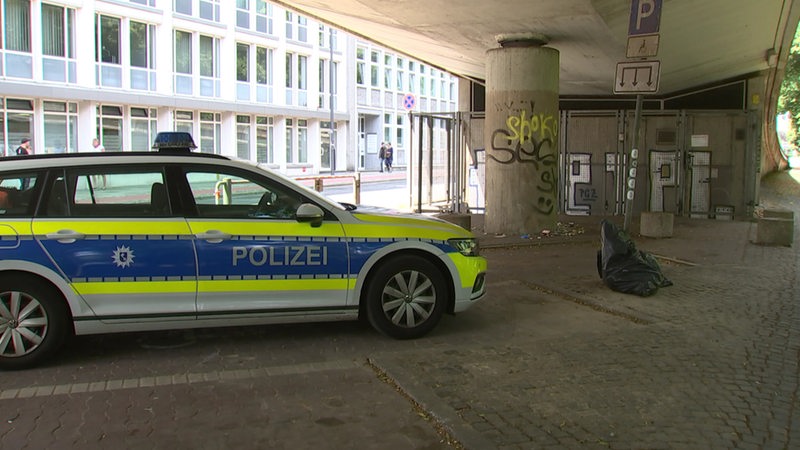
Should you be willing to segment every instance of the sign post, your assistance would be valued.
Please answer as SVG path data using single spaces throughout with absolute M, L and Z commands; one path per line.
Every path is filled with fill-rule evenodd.
M 623 230 L 628 231 L 631 223 L 637 171 L 642 111 L 643 107 L 643 93 L 654 93 L 658 91 L 660 75 L 660 61 L 656 60 L 652 61 L 645 58 L 656 56 L 659 44 L 659 34 L 662 5 L 663 0 L 631 0 L 631 6 L 626 57 L 635 60 L 617 63 L 614 90 L 614 94 L 636 94 L 636 105 L 633 128 L 631 149 L 628 162 L 625 196 L 625 213 Z

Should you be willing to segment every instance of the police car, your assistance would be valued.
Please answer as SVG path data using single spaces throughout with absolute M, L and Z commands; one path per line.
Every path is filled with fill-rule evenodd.
M 400 339 L 418 338 L 432 330 L 445 312 L 457 314 L 485 296 L 486 260 L 479 255 L 475 237 L 461 227 L 433 218 L 338 203 L 254 163 L 190 151 L 195 146 L 186 133 L 165 133 L 158 136 L 152 152 L 115 152 L 10 157 L 0 160 L 0 369 L 26 368 L 50 358 L 70 335 L 294 322 L 364 319 L 383 334 Z

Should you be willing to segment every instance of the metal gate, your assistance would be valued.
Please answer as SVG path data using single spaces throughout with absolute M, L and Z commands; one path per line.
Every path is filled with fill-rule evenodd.
M 461 113 L 411 113 L 411 145 L 408 164 L 411 181 L 410 190 L 413 209 L 418 212 L 465 212 L 465 202 L 467 173 L 465 151 L 461 143 Z

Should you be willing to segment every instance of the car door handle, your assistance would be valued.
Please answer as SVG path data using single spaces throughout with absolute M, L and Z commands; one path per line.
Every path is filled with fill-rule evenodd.
M 69 244 L 85 238 L 85 234 L 77 232 L 72 230 L 67 229 L 63 229 L 53 233 L 48 233 L 45 235 L 47 239 L 56 240 L 61 243 Z
M 207 232 L 201 233 L 196 234 L 196 238 L 208 241 L 210 243 L 219 243 L 224 240 L 228 240 L 232 238 L 231 234 L 223 232 L 216 230 L 208 230 Z

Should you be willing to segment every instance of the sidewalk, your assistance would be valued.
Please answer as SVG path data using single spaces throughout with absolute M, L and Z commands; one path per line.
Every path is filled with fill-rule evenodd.
M 676 218 L 673 238 L 651 239 L 639 236 L 636 222 L 630 227 L 637 248 L 657 255 L 665 275 L 675 283 L 646 298 L 610 291 L 597 275 L 595 255 L 599 247 L 599 218 L 565 218 L 565 233 L 547 237 L 487 236 L 480 231 L 480 216 L 472 219 L 489 263 L 489 298 L 453 320 L 470 321 L 477 329 L 452 348 L 378 355 L 371 360 L 440 420 L 467 449 L 599 448 L 793 448 L 800 439 L 798 352 L 800 348 L 800 311 L 798 287 L 800 250 L 752 244 L 755 222 L 706 220 Z M 763 180 L 761 206 L 799 211 L 800 188 L 787 172 Z M 446 324 L 442 333 L 454 332 Z
M 362 183 L 403 180 L 407 180 L 407 172 L 403 169 L 396 169 L 391 172 L 367 171 L 356 172 L 352 171 L 337 171 L 332 175 L 329 173 L 321 173 L 317 175 L 305 175 L 292 177 L 297 181 L 309 187 L 314 187 L 314 179 L 322 179 L 324 187 L 340 186 L 345 185 L 352 185 L 354 177 L 359 177 Z

